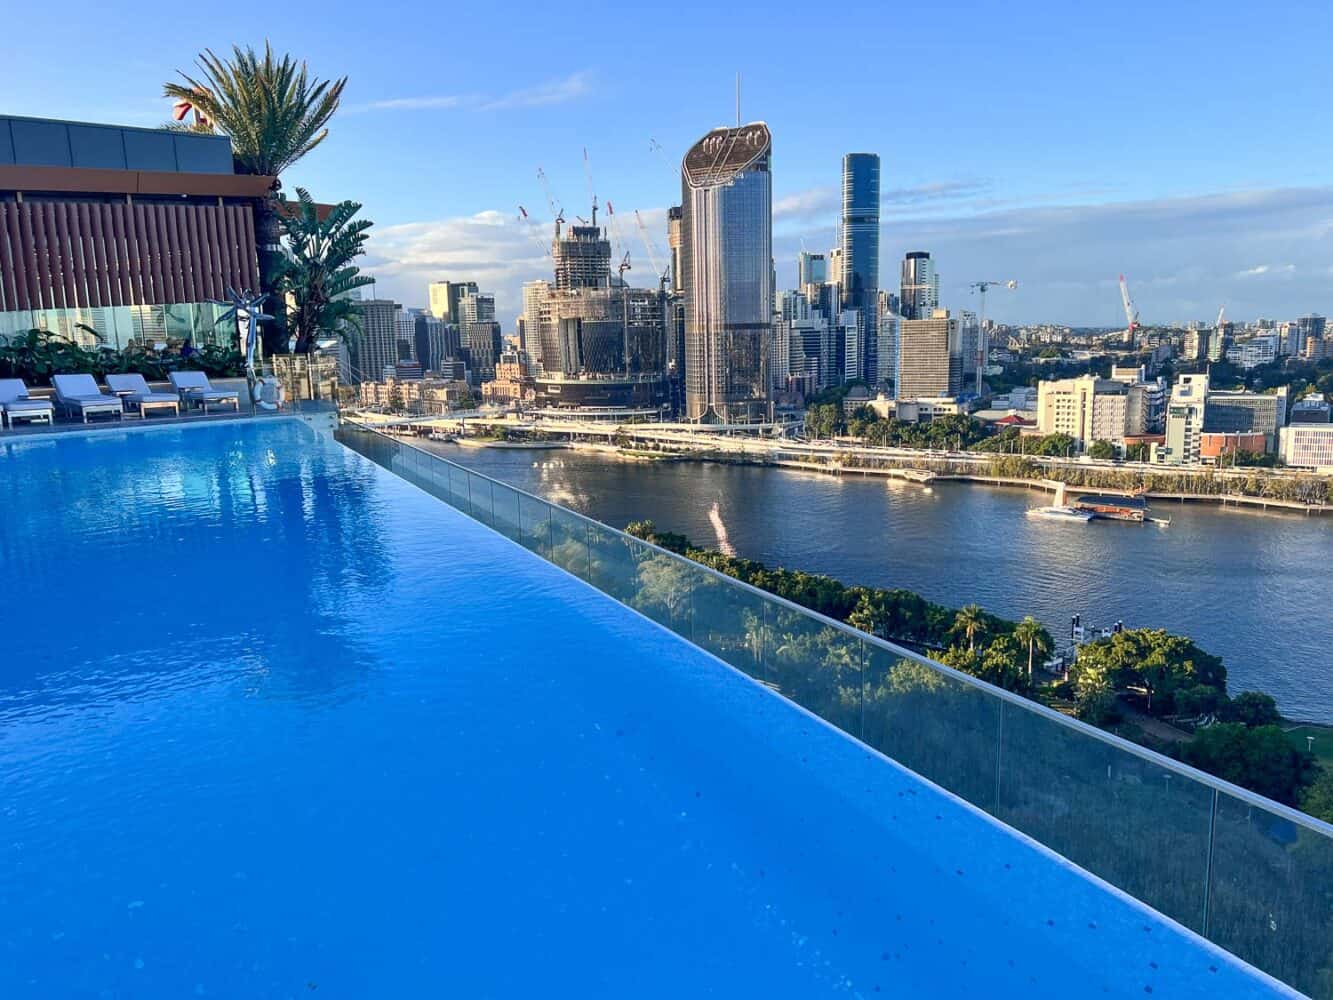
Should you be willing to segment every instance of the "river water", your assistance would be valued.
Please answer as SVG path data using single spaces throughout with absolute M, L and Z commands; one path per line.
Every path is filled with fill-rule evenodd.
M 1046 493 L 945 482 L 927 488 L 889 480 L 742 466 L 645 462 L 582 451 L 477 448 L 431 443 L 432 451 L 622 529 L 631 520 L 652 519 L 661 529 L 682 532 L 699 544 L 719 548 L 719 529 L 738 555 L 775 565 L 827 574 L 849 584 L 902 587 L 951 607 L 973 602 L 1008 619 L 1034 614 L 1057 636 L 1067 636 L 1072 613 L 1097 626 L 1123 620 L 1127 627 L 1159 627 L 1193 638 L 1202 648 L 1225 658 L 1231 693 L 1258 688 L 1273 695 L 1286 716 L 1333 723 L 1333 519 L 1194 504 L 1156 503 L 1151 513 L 1171 519 L 1169 527 L 1109 522 L 1069 524 L 1024 517 L 1025 508 L 1050 502 Z

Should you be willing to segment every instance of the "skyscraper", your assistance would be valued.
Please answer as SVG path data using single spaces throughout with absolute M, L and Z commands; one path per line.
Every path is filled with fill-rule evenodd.
M 828 281 L 828 263 L 825 254 L 802 250 L 798 258 L 798 288 L 808 295 L 807 286 L 818 286 Z
M 435 317 L 447 323 L 458 324 L 460 320 L 459 315 L 459 304 L 462 297 L 470 293 L 475 293 L 479 290 L 476 282 L 462 282 L 441 281 L 428 283 L 429 311 Z
M 872 153 L 848 153 L 843 158 L 842 194 L 841 287 L 843 308 L 858 311 L 858 322 L 854 333 L 856 349 L 846 352 L 856 360 L 856 370 L 848 374 L 874 382 L 876 370 L 879 253 L 880 157 Z
M 907 320 L 922 320 L 931 318 L 935 310 L 939 308 L 939 280 L 928 252 L 916 251 L 907 253 L 902 265 L 901 294 L 900 304 L 902 317 Z
M 688 151 L 682 163 L 682 262 L 686 320 L 686 417 L 691 421 L 735 423 L 769 420 L 772 411 L 767 358 L 772 338 L 772 242 L 771 133 L 763 122 L 712 130 Z

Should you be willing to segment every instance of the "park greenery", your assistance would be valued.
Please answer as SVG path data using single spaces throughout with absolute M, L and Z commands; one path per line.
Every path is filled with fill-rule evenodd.
M 20 378 L 30 387 L 49 386 L 53 375 L 67 373 L 88 373 L 99 379 L 108 374 L 139 373 L 151 381 L 164 381 L 173 370 L 202 370 L 211 377 L 234 377 L 243 373 L 243 360 L 238 350 L 214 345 L 193 348 L 188 341 L 160 351 L 138 344 L 115 348 L 101 344 L 86 346 L 52 331 L 34 328 L 11 336 L 7 342 L 0 344 L 0 378 Z M 87 338 L 101 340 L 93 330 L 84 328 Z
M 628 525 L 627 533 L 823 615 L 918 652 L 966 674 L 1109 729 L 1257 793 L 1333 821 L 1333 781 L 1312 754 L 1289 739 L 1273 699 L 1260 691 L 1229 695 L 1223 659 L 1200 649 L 1192 640 L 1153 628 L 1128 629 L 1082 645 L 1061 677 L 1039 670 L 1056 647 L 1051 634 L 1031 616 L 1015 623 L 972 605 L 956 610 L 930 601 L 911 591 L 847 585 L 828 576 L 778 567 L 696 546 L 684 535 L 658 529 L 651 520 Z M 828 702 L 815 710 L 836 714 L 848 696 L 844 641 L 833 631 L 819 640 L 831 651 L 825 655 L 810 647 L 816 632 L 794 615 L 789 623 L 768 621 L 768 643 L 793 661 L 778 687 L 786 693 L 807 689 Z M 906 687 L 917 694 L 948 687 L 947 678 L 917 664 L 886 671 L 864 695 L 881 703 Z M 681 592 L 674 579 L 678 566 L 646 564 L 641 570 L 645 593 Z M 831 670 L 830 678 L 795 676 Z

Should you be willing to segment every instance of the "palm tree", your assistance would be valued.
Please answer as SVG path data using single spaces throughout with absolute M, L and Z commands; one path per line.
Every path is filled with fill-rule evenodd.
M 288 241 L 289 256 L 278 282 L 278 290 L 290 301 L 290 330 L 296 337 L 295 352 L 304 353 L 310 351 L 321 333 L 341 334 L 348 325 L 360 328 L 360 308 L 346 296 L 349 291 L 372 283 L 374 279 L 363 275 L 352 262 L 363 253 L 372 221 L 353 218 L 362 206 L 349 200 L 338 204 L 321 220 L 316 206 L 308 191 L 298 186 L 295 210 L 286 212 L 282 227 Z
M 985 633 L 989 627 L 983 610 L 979 605 L 969 604 L 961 609 L 956 615 L 953 630 L 955 634 L 960 634 L 966 637 L 969 643 L 969 650 L 974 653 L 977 636 Z
M 1028 652 L 1028 681 L 1032 683 L 1034 672 L 1034 656 L 1036 651 L 1040 650 L 1043 656 L 1051 652 L 1053 645 L 1050 635 L 1036 619 L 1027 615 L 1015 628 L 1014 637 L 1022 645 L 1026 645 Z
M 278 59 L 267 41 L 262 56 L 249 47 L 234 46 L 230 60 L 206 50 L 197 58 L 198 77 L 180 71 L 181 82 L 164 83 L 164 96 L 189 102 L 202 118 L 189 128 L 222 132 L 231 138 L 234 156 L 239 172 L 275 178 L 270 194 L 256 208 L 260 292 L 274 294 L 283 265 L 277 202 L 281 173 L 321 143 L 328 134 L 327 123 L 337 110 L 347 77 L 332 81 L 310 79 L 305 64 L 285 55 Z M 285 314 L 276 301 L 268 302 L 275 319 L 265 326 L 265 351 L 271 354 L 286 350 Z

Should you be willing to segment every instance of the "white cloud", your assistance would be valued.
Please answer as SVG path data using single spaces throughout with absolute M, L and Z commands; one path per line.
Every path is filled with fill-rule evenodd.
M 1236 278 L 1248 278 L 1266 276 L 1274 276 L 1278 277 L 1289 276 L 1295 273 L 1297 267 L 1293 264 L 1272 265 L 1264 264 L 1242 270 L 1236 273 Z
M 346 110 L 352 112 L 415 110 L 459 109 L 491 111 L 548 106 L 572 101 L 590 94 L 593 89 L 593 74 L 589 71 L 579 71 L 563 77 L 500 95 L 466 94 L 411 96 L 386 98 L 349 106 Z
M 772 207 L 772 213 L 775 223 L 787 220 L 803 220 L 818 216 L 829 216 L 840 208 L 840 195 L 837 189 L 830 186 L 813 188 L 780 197 L 774 200 Z
M 587 71 L 579 71 L 563 78 L 543 83 L 531 88 L 518 90 L 480 105 L 480 111 L 501 110 L 515 108 L 540 107 L 572 101 L 587 95 L 592 92 L 592 74 Z
M 884 219 L 880 280 L 890 288 L 905 250 L 931 250 L 942 276 L 942 304 L 955 309 L 976 308 L 967 284 L 980 279 L 1019 279 L 1017 291 L 988 297 L 988 313 L 998 319 L 1112 326 L 1123 321 L 1116 276 L 1124 272 L 1146 323 L 1212 318 L 1222 303 L 1235 319 L 1332 311 L 1333 237 L 1311 238 L 1310 219 L 1333 216 L 1333 187 L 1240 192 L 1130 202 L 1031 206 L 970 213 L 966 194 L 952 215 Z M 506 331 L 521 308 L 521 284 L 551 277 L 549 224 L 522 225 L 507 212 L 487 211 L 468 216 L 374 227 L 366 269 L 379 279 L 378 293 L 409 305 L 425 305 L 427 282 L 440 279 L 475 280 L 494 295 Z M 774 240 L 780 287 L 791 287 L 802 234 L 808 247 L 832 246 L 834 209 L 812 230 L 778 229 Z M 635 266 L 630 276 L 637 285 L 651 286 L 654 278 L 631 214 L 617 214 Z M 664 209 L 640 213 L 661 257 L 666 258 Z M 789 211 L 819 203 L 820 188 L 787 196 Z

